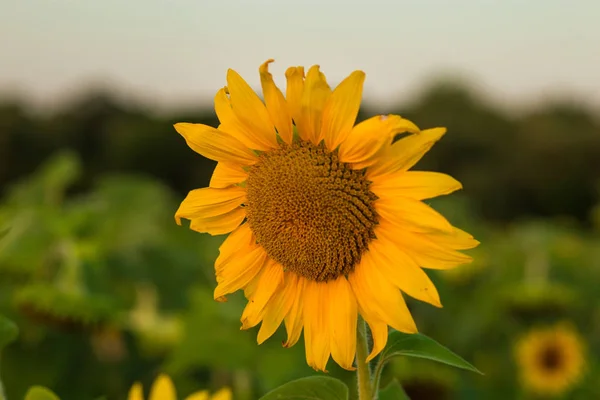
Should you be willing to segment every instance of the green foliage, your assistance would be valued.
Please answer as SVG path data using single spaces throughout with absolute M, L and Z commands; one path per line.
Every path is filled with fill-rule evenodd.
M 16 325 L 11 321 L 4 317 L 5 316 L 0 315 L 0 352 L 7 345 L 12 342 L 17 338 L 18 334 L 18 329 Z
M 68 325 L 71 329 L 81 326 L 109 323 L 120 310 L 114 305 L 115 299 L 105 295 L 91 295 L 79 292 L 67 291 L 40 283 L 34 283 L 23 287 L 15 292 L 14 301 L 16 306 L 24 313 L 33 319 L 41 319 L 45 324 L 61 327 Z
M 396 331 L 391 331 L 388 337 L 388 343 L 386 347 L 382 352 L 380 356 L 380 362 L 385 363 L 394 357 L 402 356 L 422 358 L 442 363 L 481 374 L 479 370 L 456 354 L 451 351 L 434 340 L 420 333 L 412 334 L 407 334 Z
M 394 380 L 388 384 L 383 390 L 379 391 L 378 400 L 410 400 L 406 393 L 402 387 L 397 380 Z
M 302 378 L 285 384 L 277 388 L 260 398 L 260 400 L 296 400 L 309 399 L 332 400 L 348 400 L 348 389 L 344 383 L 336 379 L 327 377 L 317 376 Z

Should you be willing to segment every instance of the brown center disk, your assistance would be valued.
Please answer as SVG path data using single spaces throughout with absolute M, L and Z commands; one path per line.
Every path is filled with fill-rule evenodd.
M 316 146 L 310 143 L 301 141 L 262 154 L 258 163 L 249 168 L 247 183 L 247 216 L 248 222 L 259 243 L 271 258 L 278 262 L 285 268 L 313 281 L 329 281 L 352 272 L 359 261 L 369 242 L 375 237 L 374 228 L 379 221 L 372 202 L 378 198 L 369 190 L 370 182 L 364 177 L 364 170 L 354 170 L 339 161 L 336 152 L 330 152 L 322 145 Z
M 562 365 L 563 357 L 562 353 L 559 348 L 555 345 L 550 345 L 542 351 L 540 359 L 540 363 L 543 368 L 548 371 L 553 371 L 557 369 Z

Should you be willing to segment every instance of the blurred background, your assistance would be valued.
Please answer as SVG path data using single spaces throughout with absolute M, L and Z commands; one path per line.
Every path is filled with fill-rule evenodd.
M 215 284 L 212 266 L 223 238 L 199 234 L 174 224 L 173 214 L 189 189 L 207 186 L 214 164 L 191 151 L 171 125 L 180 121 L 218 125 L 212 106 L 213 95 L 224 85 L 227 67 L 237 70 L 258 91 L 258 66 L 268 58 L 276 58 L 271 70 L 281 88 L 287 66 L 319 64 L 333 87 L 355 68 L 367 72 L 361 119 L 384 113 L 397 113 L 424 127 L 447 126 L 449 132 L 415 168 L 450 173 L 465 185 L 462 192 L 430 202 L 456 225 L 475 235 L 483 244 L 471 252 L 476 262 L 452 271 L 429 273 L 441 292 L 443 310 L 408 299 L 419 329 L 475 364 L 485 377 L 417 360 L 398 360 L 386 369 L 384 380 L 399 379 L 412 399 L 530 399 L 552 394 L 565 399 L 600 399 L 600 301 L 600 101 L 599 2 L 581 0 L 576 7 L 565 1 L 335 1 L 305 2 L 273 1 L 112 1 L 25 0 L 0 2 L 0 314 L 18 323 L 20 338 L 2 351 L 0 374 L 8 399 L 20 399 L 31 384 L 49 386 L 64 399 L 123 398 L 136 379 L 148 386 L 159 371 L 172 375 L 181 396 L 202 388 L 233 387 L 236 399 L 252 400 L 286 381 L 316 373 L 305 363 L 302 340 L 293 349 L 282 349 L 283 329 L 262 346 L 256 346 L 256 330 L 239 331 L 244 299 L 239 293 L 224 304 L 211 300 Z M 540 344 L 539 362 L 527 363 L 515 355 L 515 346 L 535 327 L 553 327 L 560 322 L 570 325 L 580 345 Z M 330 375 L 355 385 L 353 375 L 329 362 Z M 581 354 L 586 367 L 569 376 L 567 364 Z M 544 380 L 566 380 L 560 391 L 544 390 Z M 526 377 L 539 374 L 543 384 L 531 385 Z M 550 361 L 543 354 L 560 354 Z

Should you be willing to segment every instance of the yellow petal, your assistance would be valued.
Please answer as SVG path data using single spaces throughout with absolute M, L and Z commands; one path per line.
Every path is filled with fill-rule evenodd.
M 452 232 L 453 228 L 451 224 L 439 213 L 429 206 L 420 201 L 408 198 L 396 196 L 392 196 L 386 191 L 377 191 L 372 187 L 372 192 L 380 198 L 375 201 L 375 207 L 382 220 L 385 220 L 414 232 L 430 232 L 435 231 Z
M 322 140 L 321 131 L 322 114 L 326 103 L 331 95 L 331 90 L 325 79 L 325 75 L 319 70 L 320 66 L 316 65 L 310 68 L 307 74 L 304 84 L 304 90 L 302 95 L 301 106 L 302 120 L 305 124 L 297 128 L 304 131 L 304 134 L 312 143 L 317 144 Z
M 387 343 L 388 335 L 388 325 L 384 322 L 375 318 L 373 313 L 369 314 L 361 307 L 361 303 L 357 301 L 358 312 L 362 317 L 369 327 L 371 332 L 371 338 L 373 344 L 371 352 L 368 356 L 366 361 L 369 362 L 379 354 L 385 347 Z
M 232 400 L 232 393 L 230 389 L 228 388 L 223 388 L 213 394 L 211 400 Z
M 348 278 L 361 309 L 369 320 L 380 320 L 397 330 L 408 333 L 415 333 L 417 330 L 415 323 L 398 288 L 389 281 L 387 277 L 382 274 L 371 251 L 367 251 L 362 257 L 361 261 L 356 267 L 353 273 L 350 274 Z
M 369 245 L 369 249 L 372 253 L 373 259 L 384 276 L 397 287 L 410 296 L 414 298 L 431 304 L 437 307 L 441 307 L 440 298 L 436 288 L 424 271 L 418 265 L 414 259 L 413 259 L 382 235 L 376 238 L 378 239 Z
M 225 265 L 217 276 L 217 280 L 218 284 L 214 292 L 214 298 L 217 299 L 234 292 L 246 286 L 261 270 L 267 259 L 267 255 L 262 247 L 256 246 L 253 250 L 248 253 L 239 256 L 232 259 Z
M 178 123 L 173 126 L 178 133 L 182 135 L 191 149 L 207 158 L 217 161 L 221 161 L 232 162 L 244 165 L 250 165 L 256 163 L 257 157 L 253 152 L 237 139 L 231 135 L 227 133 L 206 125 L 201 124 L 183 123 Z
M 230 97 L 228 95 L 228 88 L 226 87 L 219 90 L 216 95 L 214 100 L 215 104 L 215 111 L 220 122 L 218 129 L 229 133 L 237 139 L 247 147 L 251 149 L 267 151 L 273 147 L 265 141 L 261 136 L 260 132 L 254 131 L 240 120 L 233 110 Z
M 202 233 L 208 233 L 213 236 L 226 234 L 231 232 L 239 226 L 246 217 L 246 212 L 244 208 L 239 207 L 225 214 L 207 218 L 195 218 L 191 220 L 190 229 Z
M 128 400 L 142 400 L 144 399 L 143 394 L 143 388 L 141 384 L 142 383 L 136 382 L 131 388 L 128 394 Z
M 459 228 L 453 227 L 453 231 L 449 234 L 441 232 L 437 233 L 430 233 L 427 235 L 428 239 L 442 246 L 450 248 L 456 250 L 462 250 L 471 249 L 478 246 L 480 242 L 476 240 L 473 236 L 468 233 L 461 230 Z
M 354 164 L 353 167 L 357 169 L 365 168 L 371 165 L 377 161 L 377 157 L 385 146 L 391 144 L 394 137 L 399 133 L 408 132 L 416 134 L 420 132 L 419 128 L 409 120 L 404 119 L 397 115 L 380 115 L 368 119 L 356 125 L 339 145 L 339 158 L 341 162 Z
M 292 306 L 289 312 L 285 317 L 284 320 L 287 333 L 287 339 L 283 344 L 284 347 L 291 347 L 298 341 L 303 328 L 304 295 L 304 292 L 308 281 L 302 277 L 298 277 L 298 281 L 297 288 L 295 292 Z
M 291 144 L 293 136 L 292 122 L 286 101 L 282 93 L 274 83 L 272 75 L 269 73 L 268 68 L 269 63 L 275 61 L 271 59 L 263 63 L 259 69 L 261 79 L 261 83 L 266 106 L 268 113 L 276 128 L 280 136 L 286 143 Z
M 246 299 L 249 299 L 255 295 L 261 275 L 262 275 L 262 268 L 261 270 L 243 289 L 244 295 Z
M 211 399 L 207 390 L 203 390 L 203 391 L 196 392 L 192 394 L 185 398 L 185 400 L 211 400 Z
M 169 377 L 163 374 L 162 374 L 157 377 L 152 386 L 150 393 L 149 400 L 177 400 L 176 392 L 173 383 Z
M 441 233 L 429 234 L 425 233 L 411 232 L 389 223 L 388 221 L 382 220 L 376 229 L 376 235 L 384 235 L 410 256 L 423 268 L 438 269 L 448 269 L 453 268 L 459 265 L 471 262 L 472 258 L 457 251 L 448 245 L 440 241 L 436 241 L 436 238 L 440 237 Z
M 356 300 L 349 283 L 343 276 L 336 280 L 328 283 L 330 287 L 330 296 L 329 303 L 332 311 L 329 317 L 330 318 L 331 340 L 330 344 L 332 357 L 341 367 L 350 370 L 354 370 L 353 364 L 355 356 L 356 346 L 357 319 L 358 317 Z
M 428 199 L 443 195 L 449 194 L 457 190 L 462 189 L 462 184 L 450 176 L 442 173 L 419 171 L 403 171 L 395 173 L 381 176 L 377 176 L 372 179 L 372 191 L 379 191 L 383 190 L 394 195 L 412 198 L 418 200 Z
M 330 287 L 327 283 L 323 282 L 308 281 L 304 294 L 304 303 L 305 308 L 304 317 L 304 326 L 305 348 L 307 362 L 314 370 L 326 371 L 326 365 L 330 355 L 330 301 L 332 297 L 330 294 Z
M 327 101 L 322 114 L 322 124 L 320 137 L 324 138 L 327 148 L 332 150 L 337 148 L 340 143 L 344 142 L 353 128 L 361 104 L 363 85 L 365 77 L 365 73 L 361 71 L 355 71 L 341 82 L 335 89 Z
M 255 239 L 249 225 L 246 223 L 234 230 L 224 241 L 219 248 L 219 255 L 215 262 L 215 270 L 218 275 L 222 269 L 233 257 L 237 257 L 241 255 L 246 254 L 255 248 Z
M 421 133 L 408 136 L 399 140 L 392 145 L 379 162 L 367 169 L 367 176 L 371 178 L 377 175 L 392 173 L 400 171 L 406 171 L 416 164 L 446 132 L 446 128 L 434 128 L 421 131 Z
M 248 329 L 257 325 L 263 318 L 266 305 L 283 283 L 284 274 L 282 266 L 273 260 L 269 259 L 263 269 L 254 294 L 249 299 L 248 303 L 243 312 L 241 319 L 242 325 L 242 329 Z
M 388 325 L 380 320 L 374 319 L 369 319 L 361 310 L 361 313 L 368 324 L 371 332 L 371 336 L 373 341 L 373 346 L 371 352 L 367 358 L 366 362 L 369 362 L 379 354 L 385 347 L 387 343 L 388 337 Z
M 190 191 L 175 214 L 175 219 L 177 224 L 181 225 L 181 218 L 190 219 L 215 217 L 229 212 L 239 207 L 245 201 L 246 195 L 246 189 L 239 187 L 231 187 L 222 189 L 218 189 L 210 188 L 203 188 Z
M 215 168 L 212 175 L 210 182 L 210 188 L 225 188 L 229 186 L 238 184 L 246 180 L 248 174 L 238 164 L 223 162 L 219 162 Z
M 247 131 L 253 133 L 255 139 L 268 148 L 274 148 L 278 147 L 274 126 L 270 118 L 265 106 L 258 96 L 240 75 L 229 68 L 227 75 L 227 83 L 230 94 L 231 104 L 234 112 L 242 124 L 246 126 Z
M 287 79 L 286 100 L 287 105 L 294 123 L 298 129 L 296 129 L 301 139 L 307 141 L 308 139 L 307 130 L 302 128 L 306 125 L 302 112 L 302 97 L 304 90 L 304 68 L 300 66 L 298 67 L 291 67 L 287 69 L 285 74 Z
M 297 294 L 298 286 L 298 277 L 295 273 L 285 272 L 283 285 L 278 290 L 273 297 L 273 299 L 267 304 L 261 326 L 257 338 L 258 344 L 262 344 L 267 339 L 272 336 L 280 325 L 284 318 L 289 312 L 294 303 Z

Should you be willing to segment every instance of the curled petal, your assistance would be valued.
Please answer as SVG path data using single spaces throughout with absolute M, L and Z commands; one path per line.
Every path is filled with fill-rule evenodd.
M 322 114 L 326 103 L 331 95 L 331 90 L 325 79 L 325 75 L 319 70 L 320 66 L 316 65 L 310 68 L 307 74 L 304 84 L 304 89 L 301 101 L 302 124 L 298 126 L 298 130 L 305 131 L 304 135 L 314 144 L 318 144 L 322 140 L 321 131 Z
M 271 59 L 261 65 L 259 70 L 261 79 L 261 83 L 268 113 L 276 128 L 280 136 L 286 143 L 291 144 L 293 136 L 292 121 L 285 98 L 280 90 L 274 83 L 272 75 L 269 73 L 268 68 L 269 63 L 275 61 Z

